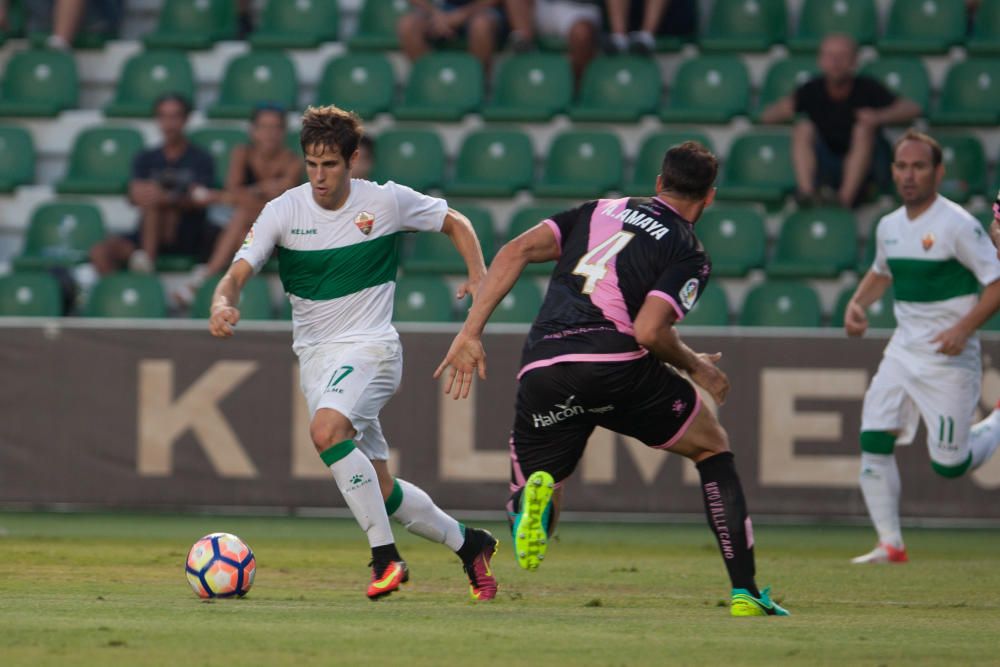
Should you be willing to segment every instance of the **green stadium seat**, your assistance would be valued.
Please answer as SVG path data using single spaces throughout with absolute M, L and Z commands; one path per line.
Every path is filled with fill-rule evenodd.
M 941 133 L 935 137 L 941 145 L 945 174 L 939 190 L 941 194 L 958 203 L 966 203 L 972 196 L 986 193 L 987 162 L 983 146 L 974 134 L 945 134 Z
M 511 240 L 532 228 L 544 220 L 558 213 L 573 207 L 575 204 L 568 203 L 564 205 L 556 204 L 545 204 L 531 205 L 518 209 L 511 218 L 506 236 L 507 240 Z M 524 273 L 531 275 L 551 275 L 556 263 L 552 261 L 543 263 L 530 263 L 525 268 Z
M 873 303 L 867 310 L 869 329 L 894 329 L 896 325 L 893 308 L 892 288 L 886 290 L 881 299 Z M 844 324 L 844 318 L 847 304 L 856 290 L 856 285 L 843 290 L 838 296 L 834 309 L 831 323 L 832 327 L 841 328 Z
M 626 193 L 635 196 L 652 196 L 656 177 L 662 171 L 662 163 L 664 155 L 669 148 L 690 140 L 698 142 L 712 150 L 712 142 L 706 133 L 696 130 L 683 129 L 674 131 L 658 131 L 650 134 L 643 139 L 635 164 L 632 181 L 625 186 Z
M 793 52 L 816 54 L 824 36 L 833 33 L 849 34 L 861 45 L 872 45 L 877 37 L 878 19 L 874 0 L 806 0 L 800 10 L 797 28 L 793 37 L 789 39 L 788 46 Z
M 17 271 L 0 277 L 0 317 L 57 317 L 62 315 L 62 297 L 59 283 L 51 274 L 44 272 L 24 272 Z
M 917 103 L 926 114 L 929 109 L 931 88 L 927 71 L 923 63 L 918 57 L 906 56 L 897 56 L 881 58 L 867 63 L 861 68 L 860 73 L 874 78 L 882 83 L 893 92 Z
M 411 10 L 411 6 L 407 0 L 365 0 L 359 14 L 358 23 L 358 29 L 355 35 L 348 40 L 349 51 L 364 50 L 385 51 L 398 49 L 397 24 L 400 18 Z
M 1000 56 L 1000 0 L 981 0 L 975 16 L 972 34 L 966 42 L 966 48 L 969 53 L 979 56 Z
M 759 52 L 766 51 L 773 45 L 785 42 L 787 30 L 786 0 L 715 0 L 708 21 L 707 31 L 699 39 L 699 46 L 703 52 Z
M 543 302 L 543 296 L 531 278 L 523 278 L 516 283 L 511 290 L 501 301 L 497 306 L 490 318 L 490 323 L 531 323 L 538 314 Z
M 100 127 L 87 128 L 78 134 L 71 150 L 66 178 L 56 183 L 56 191 L 62 194 L 123 194 L 127 192 L 132 170 L 132 164 L 136 154 L 143 150 L 143 138 L 138 130 L 128 127 Z
M 804 277 L 831 278 L 838 276 L 841 271 L 853 270 L 857 263 L 857 224 L 853 214 L 849 210 L 840 208 L 805 208 L 792 213 L 783 223 L 777 239 L 774 259 L 766 266 L 767 276 L 774 278 L 800 278 Z
M 195 257 L 191 255 L 169 254 L 160 254 L 156 257 L 155 266 L 156 273 L 186 273 L 191 271 L 195 265 Z
M 217 41 L 237 38 L 237 22 L 236 3 L 231 0 L 165 0 L 159 14 L 157 26 L 153 32 L 145 36 L 143 41 L 148 49 L 174 49 L 185 50 L 208 49 Z
M 455 179 L 445 188 L 449 196 L 509 197 L 520 190 L 530 188 L 534 178 L 534 151 L 529 136 L 521 131 L 510 129 L 485 129 L 470 134 L 464 139 L 455 165 Z
M 154 113 L 154 102 L 162 95 L 168 93 L 178 93 L 190 100 L 194 99 L 195 89 L 193 70 L 185 54 L 178 51 L 155 51 L 138 53 L 127 61 L 118 80 L 114 99 L 104 110 L 105 115 L 111 117 L 152 117 Z
M 862 256 L 856 267 L 856 272 L 862 276 L 870 270 L 875 258 L 876 248 L 875 228 L 874 225 L 869 236 L 864 242 L 862 252 Z M 876 218 L 876 223 L 881 217 L 890 211 L 885 211 L 878 214 Z
M 994 214 L 991 208 L 974 211 L 970 211 L 983 227 L 987 232 L 994 218 Z
M 84 310 L 84 315 L 88 317 L 144 318 L 164 318 L 167 314 L 167 306 L 165 294 L 157 276 L 150 274 L 117 273 L 105 276 L 95 285 Z
M 613 133 L 601 131 L 571 131 L 557 135 L 549 150 L 541 183 L 534 188 L 535 196 L 575 198 L 585 197 L 594 198 L 605 192 L 619 189 L 622 181 L 623 150 L 619 138 Z
M 14 259 L 14 268 L 18 270 L 35 270 L 70 266 L 87 260 L 90 248 L 105 237 L 105 229 L 100 211 L 94 204 L 56 201 L 42 203 L 32 212 L 25 239 L 24 247 L 20 255 Z
M 372 180 L 382 183 L 391 180 L 410 187 L 420 192 L 442 187 L 445 162 L 443 143 L 439 135 L 432 130 L 408 129 L 395 129 L 380 133 L 377 142 L 378 159 L 376 160 Z
M 755 208 L 717 205 L 706 209 L 696 224 L 695 231 L 710 256 L 712 264 L 712 276 L 733 277 L 744 277 L 750 270 L 763 268 L 765 262 L 767 239 L 764 217 Z
M 936 125 L 977 125 L 994 126 L 1000 123 L 1000 58 L 973 58 L 955 63 L 948 71 L 940 96 L 938 110 L 931 113 L 931 122 Z
M 410 251 L 405 254 L 402 264 L 405 274 L 428 273 L 451 274 L 465 275 L 468 271 L 465 263 L 449 238 L 444 233 L 422 232 L 413 235 Z M 494 232 L 489 211 L 479 207 L 464 205 L 457 208 L 470 219 L 476 234 L 480 241 L 487 264 L 492 257 L 494 250 Z
M 435 276 L 404 276 L 397 280 L 394 301 L 394 320 L 402 322 L 449 322 L 454 320 L 454 298 L 448 285 L 443 279 Z
M 574 121 L 597 122 L 634 122 L 644 115 L 655 113 L 658 108 L 663 87 L 659 68 L 653 59 L 635 56 L 597 57 L 589 63 L 584 73 L 578 102 L 570 108 L 569 115 Z
M 760 93 L 757 105 L 757 111 L 754 115 L 755 120 L 759 120 L 759 116 L 767 107 L 783 98 L 794 93 L 797 87 L 807 82 L 819 73 L 818 67 L 814 56 L 794 56 L 774 61 L 767 71 Z
M 191 142 L 209 152 L 214 159 L 216 183 L 215 187 L 222 187 L 228 174 L 228 167 L 232 151 L 236 146 L 249 143 L 249 138 L 247 132 L 241 129 L 229 127 L 201 127 L 187 134 Z
M 710 281 L 708 285 L 699 296 L 694 306 L 691 310 L 679 324 L 681 326 L 729 326 L 729 304 L 725 290 L 715 281 Z
M 39 116 L 50 117 L 77 105 L 79 87 L 77 70 L 73 55 L 64 51 L 33 49 L 16 52 L 8 61 L 3 73 L 3 81 L 0 87 L 0 116 Z
M 236 57 L 227 64 L 220 90 L 218 102 L 207 110 L 208 117 L 217 118 L 249 119 L 255 107 L 262 103 L 275 104 L 290 110 L 297 108 L 298 87 L 294 64 L 283 52 L 264 51 L 247 53 Z
M 767 281 L 756 286 L 749 291 L 745 299 L 739 321 L 740 326 L 767 327 L 819 327 L 821 323 L 821 306 L 817 293 L 807 283 L 791 280 Z
M 751 131 L 736 138 L 723 165 L 723 173 L 717 196 L 721 201 L 746 201 L 776 204 L 795 189 L 795 179 L 791 159 L 791 143 L 789 133 L 770 131 Z
M 34 183 L 35 178 L 35 150 L 33 141 L 29 132 L 24 128 L 12 125 L 0 125 L 0 193 L 12 192 L 17 186 Z
M 424 56 L 414 63 L 404 91 L 402 104 L 396 107 L 393 112 L 397 119 L 409 120 L 457 121 L 466 114 L 477 110 L 482 105 L 484 85 L 482 66 L 479 61 L 468 53 L 455 53 L 435 52 Z
M 749 106 L 750 82 L 747 69 L 739 57 L 732 55 L 711 55 L 684 60 L 678 69 L 672 87 L 668 92 L 667 106 L 661 113 L 661 119 L 666 122 L 726 124 L 736 116 L 746 114 Z
M 487 121 L 516 121 L 520 122 L 547 121 L 553 116 L 566 110 L 571 101 L 573 90 L 572 72 L 566 56 L 548 53 L 515 55 L 499 64 L 491 102 L 484 107 L 482 114 Z
M 23 8 L 18 0 L 14 0 L 7 3 L 7 15 L 6 26 L 0 27 L 0 46 L 4 45 L 7 39 L 23 37 L 25 24 L 25 18 Z
M 268 0 L 263 8 L 257 28 L 249 37 L 250 45 L 255 48 L 283 48 L 293 49 L 316 48 L 324 42 L 334 42 L 338 40 L 339 17 L 338 0 Z
M 395 90 L 395 80 L 392 67 L 385 55 L 378 53 L 348 53 L 331 59 L 326 65 L 317 86 L 315 99 L 317 105 L 335 104 L 339 107 L 353 111 L 361 117 L 367 119 L 373 118 L 376 114 L 389 111 L 393 105 Z
M 879 54 L 905 54 L 922 55 L 945 52 L 951 47 L 962 43 L 966 32 L 966 15 L 965 4 L 957 0 L 893 0 L 886 23 L 885 35 L 878 42 Z
M 257 276 L 250 279 L 245 285 L 241 292 L 239 306 L 241 320 L 267 320 L 274 319 L 274 309 L 271 301 L 270 292 L 266 279 Z M 211 312 L 211 305 L 214 291 L 222 275 L 217 275 L 209 278 L 202 284 L 196 293 L 191 308 L 190 317 L 197 319 L 209 319 Z

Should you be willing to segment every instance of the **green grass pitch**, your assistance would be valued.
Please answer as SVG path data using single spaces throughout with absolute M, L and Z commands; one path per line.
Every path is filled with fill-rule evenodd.
M 874 535 L 866 528 L 757 526 L 758 578 L 793 612 L 790 618 L 736 619 L 727 616 L 728 582 L 707 526 L 565 524 L 543 567 L 532 573 L 517 570 L 504 526 L 488 526 L 504 541 L 494 565 L 502 588 L 493 604 L 472 603 L 458 559 L 444 549 L 397 530 L 401 550 L 411 566 L 412 582 L 388 599 L 374 603 L 365 599 L 367 546 L 353 521 L 327 519 L 86 514 L 0 513 L 0 665 L 19 665 L 223 665 L 227 667 L 250 665 L 529 665 L 541 667 L 596 665 L 810 664 L 849 665 L 999 664 L 1000 652 L 1000 532 L 983 530 L 911 530 L 907 532 L 911 563 L 904 566 L 851 566 L 847 559 L 871 547 Z M 203 602 L 193 595 L 181 571 L 188 547 L 202 534 L 219 530 L 237 533 L 253 547 L 259 564 L 255 586 L 246 599 Z

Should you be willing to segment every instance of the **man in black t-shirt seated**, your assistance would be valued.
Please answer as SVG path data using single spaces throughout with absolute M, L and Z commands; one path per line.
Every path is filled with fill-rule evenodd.
M 134 234 L 109 238 L 91 248 L 91 261 L 99 274 L 114 272 L 126 266 L 132 271 L 146 273 L 154 271 L 157 254 L 191 255 L 203 263 L 212 249 L 217 229 L 207 221 L 205 210 L 214 181 L 214 162 L 211 154 L 190 142 L 183 131 L 192 107 L 185 97 L 175 94 L 166 94 L 157 100 L 154 108 L 156 121 L 163 136 L 163 145 L 137 154 L 133 162 L 128 195 L 130 200 L 140 211 L 139 227 Z
M 821 44 L 818 59 L 821 75 L 801 85 L 791 94 L 766 108 L 760 117 L 763 123 L 785 122 L 799 115 L 792 132 L 792 155 L 797 185 L 797 199 L 802 203 L 814 204 L 826 199 L 845 207 L 855 207 L 864 195 L 864 186 L 873 182 L 887 184 L 891 157 L 888 144 L 880 132 L 881 125 L 906 123 L 920 115 L 922 109 L 914 102 L 896 95 L 874 78 L 856 75 L 857 45 L 851 37 L 841 34 L 826 36 Z M 823 195 L 825 188 L 829 188 L 837 194 Z

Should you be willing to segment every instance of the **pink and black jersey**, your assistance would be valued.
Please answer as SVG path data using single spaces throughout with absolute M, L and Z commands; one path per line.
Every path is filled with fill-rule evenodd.
M 689 223 L 660 198 L 623 198 L 592 201 L 543 221 L 553 230 L 561 248 L 561 254 L 553 273 L 543 305 L 531 328 L 523 351 L 521 375 L 534 368 L 572 361 L 621 361 L 638 358 L 647 353 L 635 341 L 633 322 L 646 298 L 651 296 L 665 300 L 674 308 L 679 322 L 690 311 L 707 283 L 711 270 L 710 260 Z

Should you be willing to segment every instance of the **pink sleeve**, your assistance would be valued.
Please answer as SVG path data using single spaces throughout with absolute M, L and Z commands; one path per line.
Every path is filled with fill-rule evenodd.
M 653 290 L 646 295 L 654 297 L 664 300 L 672 306 L 676 313 L 678 322 L 683 320 L 685 316 L 685 313 L 672 297 L 664 292 L 657 290 Z
M 552 231 L 556 238 L 557 243 L 561 249 L 562 244 L 561 239 L 561 232 L 558 226 L 554 221 L 550 219 L 546 219 L 541 223 L 548 226 Z

